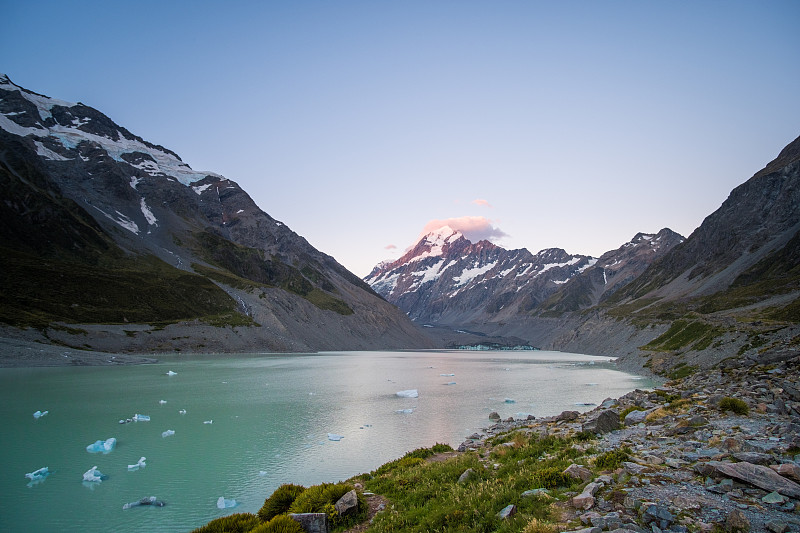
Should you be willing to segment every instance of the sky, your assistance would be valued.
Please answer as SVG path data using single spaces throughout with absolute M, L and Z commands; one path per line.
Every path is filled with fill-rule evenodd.
M 738 186 L 759 170 L 800 134 L 800 2 L 794 1 L 392 1 L 149 1 L 1 0 L 0 70 L 20 86 L 49 96 L 93 106 L 136 135 L 177 152 L 193 169 L 213 171 L 237 182 L 261 208 L 358 275 L 366 276 L 379 261 L 398 258 L 426 230 L 445 224 L 464 229 L 470 239 L 487 238 L 506 248 L 564 248 L 568 253 L 598 256 L 623 244 L 639 232 L 656 232 L 666 226 L 687 237 Z

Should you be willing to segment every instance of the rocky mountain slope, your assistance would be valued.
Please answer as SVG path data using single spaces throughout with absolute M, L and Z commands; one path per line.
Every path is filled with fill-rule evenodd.
M 331 257 L 313 248 L 307 241 L 260 209 L 236 183 L 215 173 L 194 171 L 172 151 L 141 139 L 91 107 L 52 99 L 21 88 L 0 74 L 0 181 L 5 195 L 0 205 L 0 317 L 4 334 L 101 350 L 153 351 L 177 349 L 211 351 L 261 350 L 278 351 L 430 347 L 431 343 L 407 318 Z
M 473 244 L 459 232 L 446 226 L 422 237 L 419 242 L 400 259 L 377 266 L 365 279 L 379 294 L 408 313 L 410 317 L 418 321 L 452 325 L 481 324 L 510 304 L 527 310 L 535 307 L 571 278 L 594 265 L 596 261 L 589 256 L 571 255 L 557 248 L 543 250 L 534 255 L 525 249 L 507 250 L 484 240 Z
M 534 256 L 525 250 L 505 251 L 485 241 L 474 245 L 456 234 L 428 235 L 397 262 L 379 265 L 365 281 L 412 317 L 454 330 L 462 329 L 500 337 L 512 336 L 537 347 L 624 357 L 622 363 L 638 369 L 647 366 L 660 373 L 686 373 L 701 367 L 711 367 L 726 359 L 733 365 L 743 357 L 756 362 L 784 359 L 796 355 L 800 342 L 800 137 L 788 145 L 775 160 L 731 192 L 730 197 L 685 240 L 667 228 L 654 235 L 637 234 L 631 241 L 597 259 L 569 255 L 561 250 L 546 250 Z
M 438 327 L 484 332 L 493 324 L 541 313 L 558 314 L 565 311 L 575 311 L 593 306 L 638 276 L 655 260 L 684 239 L 667 227 L 656 234 L 639 234 L 616 250 L 607 252 L 599 258 L 569 254 L 561 248 L 546 249 L 534 254 L 525 249 L 507 250 L 486 241 L 472 243 L 459 232 L 445 226 L 425 236 L 400 259 L 378 265 L 365 279 L 379 294 L 405 311 L 412 319 Z

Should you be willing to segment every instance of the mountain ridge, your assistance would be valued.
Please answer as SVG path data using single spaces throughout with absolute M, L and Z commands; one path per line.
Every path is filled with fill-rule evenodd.
M 1 292 L 3 333 L 85 348 L 119 351 L 219 350 L 315 351 L 319 350 L 434 347 L 433 343 L 401 313 L 377 296 L 363 281 L 257 206 L 236 182 L 215 173 L 192 170 L 175 152 L 138 137 L 93 108 L 54 99 L 20 88 L 3 75 L 0 79 L 0 178 L 9 195 L 0 208 L 0 234 L 4 236 Z

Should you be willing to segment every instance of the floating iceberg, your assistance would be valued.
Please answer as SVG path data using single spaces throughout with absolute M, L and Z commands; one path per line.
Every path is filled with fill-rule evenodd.
M 48 467 L 43 467 L 30 473 L 26 473 L 24 476 L 32 481 L 37 481 L 42 480 L 47 477 L 50 473 Z
M 170 376 L 174 376 L 178 374 L 177 373 L 173 371 L 171 371 L 171 370 L 167 372 L 166 375 Z
M 180 409 L 179 412 L 179 414 L 184 415 L 186 414 L 186 410 L 184 409 Z
M 445 385 L 456 385 L 456 382 L 454 381 L 450 381 L 452 382 L 447 382 L 443 384 Z
M 226 499 L 223 497 L 219 497 L 217 501 L 217 508 L 222 509 L 236 507 L 237 503 L 235 499 Z
M 50 412 L 46 410 L 45 411 L 41 411 L 37 410 L 33 415 L 34 418 L 37 419 L 48 414 Z
M 162 405 L 166 404 L 168 402 L 165 400 L 159 400 L 159 404 Z
M 131 464 L 127 465 L 128 472 L 129 471 L 133 471 L 137 470 L 141 467 L 146 467 L 146 457 L 142 456 L 138 461 L 137 463 L 131 465 Z
M 124 504 L 123 506 L 123 510 L 138 506 L 149 505 L 151 506 L 162 507 L 166 505 L 166 503 L 160 500 L 157 500 L 155 496 L 150 496 L 152 497 L 142 499 L 138 501 Z
M 516 401 L 510 398 L 505 398 L 504 401 L 504 403 L 511 404 L 516 403 Z
M 441 374 L 439 375 L 441 376 L 445 376 L 443 377 L 451 376 L 455 376 L 455 374 L 453 373 L 443 373 Z
M 83 481 L 90 482 L 102 482 L 103 479 L 108 477 L 97 471 L 97 466 L 93 466 L 92 468 L 83 474 Z
M 343 438 L 345 438 L 341 435 L 340 435 L 332 433 L 328 433 L 327 436 L 329 441 L 339 441 Z
M 116 444 L 116 438 L 112 437 L 104 441 L 102 440 L 98 440 L 92 444 L 88 445 L 86 448 L 87 451 L 91 453 L 96 453 L 101 452 L 105 454 L 113 450 Z
M 175 434 L 175 431 L 170 429 L 165 431 L 161 433 L 162 438 L 163 438 L 171 436 Z
M 419 394 L 417 389 L 408 389 L 410 390 L 405 390 L 399 391 L 395 394 L 399 397 L 412 398 L 416 398 L 420 395 Z
M 205 424 L 213 424 L 213 420 L 208 420 L 206 421 L 202 422 Z
M 146 415 L 143 415 L 136 413 L 132 419 L 132 420 L 136 422 L 150 421 L 150 416 Z
M 395 412 L 401 414 L 411 414 L 413 413 L 413 409 L 409 408 L 405 409 L 396 410 Z

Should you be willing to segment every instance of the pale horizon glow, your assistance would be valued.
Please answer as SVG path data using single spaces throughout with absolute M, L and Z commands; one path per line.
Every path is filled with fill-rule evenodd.
M 58 99 L 90 105 L 143 139 L 174 151 L 195 170 L 216 172 L 238 183 L 260 207 L 359 276 L 366 276 L 379 261 L 396 258 L 430 222 L 483 219 L 474 229 L 507 248 L 526 248 L 533 253 L 552 247 L 596 257 L 627 242 L 638 232 L 655 233 L 666 226 L 687 237 L 727 198 L 729 192 L 762 168 L 800 133 L 800 69 L 794 67 L 800 54 L 800 1 L 700 1 L 691 3 L 610 1 L 404 2 L 162 2 L 32 1 L 3 3 L 4 27 L 0 35 L 0 71 L 25 88 Z

